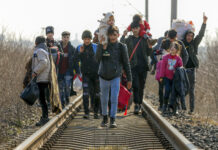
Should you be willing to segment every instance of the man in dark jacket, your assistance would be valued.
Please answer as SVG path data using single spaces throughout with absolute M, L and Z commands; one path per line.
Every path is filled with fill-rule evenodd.
M 132 85 L 132 79 L 130 65 L 128 58 L 128 55 L 126 45 L 122 44 L 123 43 L 118 42 L 119 32 L 118 28 L 115 26 L 111 26 L 108 30 L 108 35 L 109 41 L 108 45 L 102 45 L 104 38 L 99 42 L 101 43 L 98 47 L 97 53 L 96 56 L 97 59 L 100 64 L 98 73 L 100 77 L 101 98 L 101 102 L 103 119 L 101 126 L 103 127 L 107 126 L 108 120 L 107 115 L 108 115 L 107 111 L 108 107 L 109 96 L 109 92 L 111 93 L 110 98 L 111 102 L 110 117 L 110 127 L 112 128 L 116 128 L 117 126 L 115 122 L 117 109 L 118 102 L 118 98 L 120 87 L 120 79 L 122 72 L 123 68 L 126 73 L 128 82 L 127 83 L 127 88 L 130 89 Z
M 61 63 L 59 67 L 58 78 L 59 87 L 62 106 L 63 107 L 69 103 L 70 92 L 71 90 L 72 79 L 74 75 L 74 69 L 75 69 L 77 74 L 79 74 L 80 73 L 79 68 L 79 64 L 74 61 L 73 58 L 76 50 L 75 49 L 71 44 L 69 40 L 70 40 L 70 32 L 66 31 L 65 30 L 62 34 L 62 40 L 60 43 L 61 49 L 63 49 L 64 56 Z
M 99 85 L 98 68 L 98 63 L 95 57 L 96 57 L 97 44 L 91 43 L 92 35 L 90 31 L 86 30 L 85 30 L 82 35 L 83 44 L 78 46 L 77 49 L 75 56 L 75 60 L 78 62 L 79 60 L 81 63 L 81 68 L 83 83 L 83 104 L 85 112 L 84 118 L 87 119 L 89 118 L 89 97 L 93 97 L 94 113 L 94 119 L 98 119 L 98 113 L 100 101 L 100 89 Z
M 143 97 L 145 85 L 147 75 L 147 71 L 149 71 L 149 65 L 148 58 L 151 54 L 152 50 L 152 45 L 149 45 L 145 39 L 139 37 L 140 26 L 138 23 L 134 23 L 134 21 L 131 25 L 131 30 L 132 28 L 133 35 L 131 35 L 127 38 L 125 40 L 125 35 L 126 37 L 127 33 L 125 30 L 120 42 L 126 43 L 128 50 L 128 55 L 131 56 L 138 42 L 140 41 L 140 42 L 130 62 L 132 75 L 133 79 L 133 92 L 135 107 L 134 113 L 137 114 L 138 114 L 143 100 Z
M 199 65 L 199 61 L 197 57 L 198 51 L 198 47 L 202 40 L 204 36 L 206 27 L 207 19 L 209 19 L 205 16 L 203 16 L 203 23 L 200 30 L 199 34 L 196 37 L 193 31 L 187 31 L 184 37 L 184 39 L 183 41 L 187 50 L 189 54 L 188 61 L 186 65 L 185 66 L 189 78 L 190 86 L 189 94 L 190 110 L 190 115 L 194 110 L 194 105 L 195 97 L 194 93 L 195 83 L 195 72 L 197 67 L 198 69 Z

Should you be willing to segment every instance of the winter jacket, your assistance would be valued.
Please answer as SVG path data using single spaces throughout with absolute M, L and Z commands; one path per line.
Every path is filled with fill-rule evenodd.
M 32 59 L 32 69 L 33 73 L 36 73 L 37 75 L 37 83 L 40 82 L 49 82 L 50 80 L 50 69 L 51 65 L 50 67 L 49 53 L 48 52 L 47 47 L 44 43 L 40 43 L 42 44 L 37 45 L 34 51 Z
M 76 72 L 78 75 L 80 72 L 79 67 L 79 63 L 75 61 L 74 60 L 74 56 L 76 52 L 76 50 L 72 45 L 69 41 L 67 46 L 68 48 L 68 69 L 67 69 L 70 73 L 72 76 L 74 73 L 74 68 Z M 61 40 L 60 44 L 62 50 L 63 48 L 63 42 Z M 60 65 L 61 67 L 61 64 Z
M 75 63 L 81 62 L 81 71 L 83 75 L 88 74 L 97 74 L 98 72 L 98 67 L 99 65 L 96 59 L 96 57 L 97 45 L 93 43 L 92 42 L 89 46 L 81 45 L 78 46 L 76 50 L 75 56 L 74 57 L 74 61 L 76 61 Z M 84 46 L 84 52 L 81 53 L 80 51 L 80 47 L 83 46 Z
M 186 41 L 186 37 L 188 33 L 193 33 L 193 34 L 195 33 L 191 31 L 187 31 L 184 37 L 183 41 L 185 46 L 187 50 L 189 55 L 189 59 L 187 64 L 184 66 L 187 68 L 198 68 L 199 66 L 199 61 L 197 57 L 198 53 L 198 47 L 202 40 L 204 36 L 206 27 L 206 24 L 202 24 L 201 28 L 198 35 L 189 43 Z
M 174 73 L 176 68 L 184 66 L 183 65 L 181 57 L 177 56 L 178 55 L 173 56 L 170 54 L 166 54 L 168 55 L 163 56 L 163 58 L 160 71 L 160 77 L 163 78 L 165 77 L 171 80 L 173 79 Z
M 96 57 L 97 61 L 100 63 L 98 72 L 99 76 L 106 80 L 111 80 L 117 77 L 121 77 L 122 71 L 123 68 L 127 76 L 127 80 L 130 81 L 132 81 L 131 69 L 130 67 L 129 58 L 126 45 L 119 42 L 115 42 L 117 43 L 109 43 L 106 50 L 107 50 L 110 55 L 111 56 L 103 56 L 103 54 L 105 50 L 103 50 L 103 46 L 101 44 L 99 45 L 98 46 Z
M 186 96 L 188 94 L 189 88 L 190 86 L 188 77 L 186 71 L 183 67 L 178 67 L 177 69 L 176 67 L 175 73 L 173 78 L 172 93 L 172 99 L 174 95 L 175 96 L 178 95 L 181 96 Z M 176 99 L 176 97 L 173 98 Z
M 152 48 L 149 48 L 148 45 L 147 40 L 143 38 L 142 39 L 140 43 L 141 48 L 142 46 L 143 51 L 143 55 L 145 62 L 145 70 L 148 71 L 149 71 L 149 64 L 148 66 L 149 62 L 148 58 L 151 54 L 152 50 Z M 121 42 L 126 44 L 128 49 L 128 54 L 130 57 L 135 47 L 133 40 L 134 40 L 134 36 L 131 35 L 127 38 L 126 39 L 123 35 L 120 40 Z M 130 62 L 131 68 L 133 68 L 137 66 L 138 64 L 136 52 L 133 56 L 131 61 Z

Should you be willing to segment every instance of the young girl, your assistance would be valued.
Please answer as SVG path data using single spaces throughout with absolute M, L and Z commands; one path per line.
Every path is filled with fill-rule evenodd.
M 102 38 L 104 38 L 104 40 L 102 44 L 104 45 L 108 43 L 108 39 L 107 32 L 109 27 L 114 25 L 115 24 L 114 13 L 115 12 L 107 12 L 109 13 L 104 14 L 106 13 L 102 14 L 104 15 L 104 18 L 99 21 L 100 23 L 98 37 L 98 41 L 101 41 Z
M 153 45 L 155 45 L 157 41 L 156 39 L 152 39 L 152 34 L 150 32 L 150 27 L 149 23 L 145 20 L 143 22 L 142 17 L 142 16 L 138 14 L 137 14 L 133 16 L 133 22 L 136 22 L 140 24 L 140 31 L 139 36 L 142 37 L 143 37 L 149 40 L 147 41 Z M 128 32 L 131 31 L 131 25 L 129 25 L 127 29 Z
M 161 64 L 160 75 L 160 82 L 163 82 L 163 78 L 164 80 L 165 92 L 164 99 L 163 112 L 165 112 L 167 108 L 168 104 L 168 100 L 171 92 L 173 80 L 174 73 L 176 68 L 178 67 L 182 67 L 183 65 L 181 57 L 178 55 L 181 49 L 181 45 L 176 42 L 172 42 L 170 46 L 170 53 L 164 56 Z
M 161 49 L 163 49 L 163 52 L 159 55 L 157 55 L 157 59 L 159 56 L 160 58 L 157 64 L 156 71 L 156 75 L 155 77 L 158 82 L 159 86 L 159 99 L 160 105 L 158 109 L 159 110 L 161 110 L 163 106 L 163 96 L 164 82 L 160 82 L 160 77 L 161 65 L 163 61 L 162 58 L 164 55 L 169 54 L 171 42 L 169 39 L 164 39 L 161 45 Z

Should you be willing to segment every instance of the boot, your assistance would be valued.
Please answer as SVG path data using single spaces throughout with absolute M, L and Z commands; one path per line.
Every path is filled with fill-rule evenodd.
M 34 125 L 38 126 L 42 126 L 46 124 L 49 120 L 49 118 L 47 117 L 45 118 L 41 117 L 39 122 L 38 122 Z
M 107 127 L 108 121 L 108 116 L 106 115 L 107 116 L 103 116 L 103 120 L 101 124 L 101 127 Z
M 89 119 L 89 114 L 84 114 L 83 118 L 85 119 Z
M 139 106 L 140 105 L 136 104 L 135 103 L 134 114 L 138 115 L 139 111 Z
M 115 118 L 112 118 L 111 116 L 110 121 L 110 128 L 117 128 L 117 125 L 115 121 Z
M 66 105 L 70 104 L 69 103 L 69 97 L 67 97 L 66 100 Z
M 94 114 L 94 119 L 99 119 L 99 117 L 97 113 Z

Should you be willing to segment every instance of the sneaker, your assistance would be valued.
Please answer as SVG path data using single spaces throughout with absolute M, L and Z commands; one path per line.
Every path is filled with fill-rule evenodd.
M 82 117 L 85 119 L 89 119 L 89 114 L 86 114 Z
M 115 121 L 115 118 L 110 118 L 110 128 L 117 128 L 117 125 Z
M 194 114 L 193 113 L 193 110 L 191 110 L 187 113 L 190 115 Z
M 99 117 L 97 113 L 94 114 L 94 119 L 99 119 Z
M 140 105 L 136 104 L 135 103 L 134 114 L 138 115 L 139 111 L 139 106 Z
M 49 118 L 43 118 L 41 117 L 39 122 L 38 122 L 34 125 L 38 126 L 42 126 L 46 124 L 49 120 Z
M 101 127 L 107 127 L 108 122 L 108 118 L 107 115 L 105 116 L 103 116 L 103 120 L 101 124 Z

